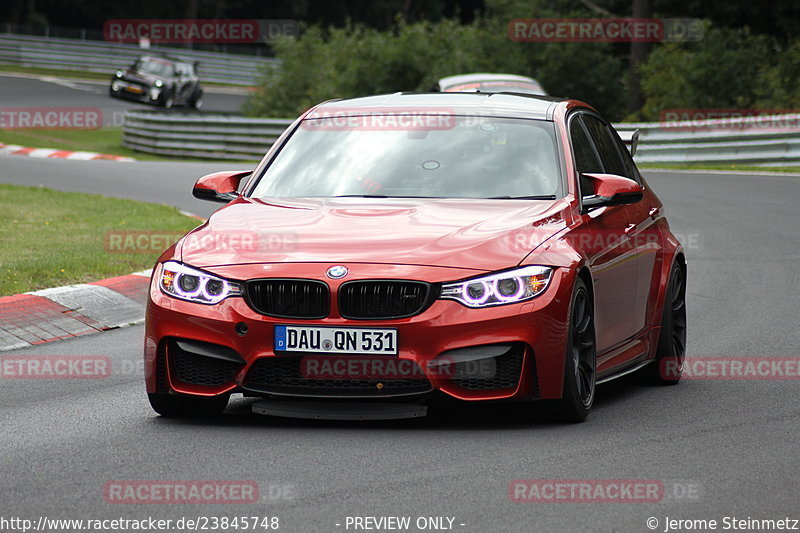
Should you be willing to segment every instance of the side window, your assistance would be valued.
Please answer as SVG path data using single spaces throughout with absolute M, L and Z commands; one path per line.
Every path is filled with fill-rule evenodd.
M 635 181 L 640 182 L 638 172 L 629 150 L 627 146 L 623 142 L 615 130 L 609 126 L 610 131 L 620 153 L 626 171 L 623 175 Z
M 616 142 L 608 128 L 604 123 L 595 117 L 590 115 L 583 115 L 583 120 L 591 137 L 594 141 L 603 163 L 605 169 L 605 173 L 627 176 L 628 172 L 618 151 Z
M 582 116 L 578 115 L 573 118 L 570 122 L 570 135 L 573 152 L 575 159 L 577 173 L 603 173 L 604 169 L 602 164 L 590 138 L 582 124 Z M 589 180 L 581 178 L 580 182 L 581 196 L 589 196 L 594 194 L 594 188 Z

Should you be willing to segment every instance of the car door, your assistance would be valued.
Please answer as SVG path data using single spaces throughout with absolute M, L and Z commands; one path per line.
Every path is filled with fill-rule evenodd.
M 607 124 L 606 127 L 616 146 L 625 167 L 625 177 L 632 179 L 644 187 L 643 199 L 639 202 L 626 206 L 630 222 L 634 226 L 629 235 L 631 248 L 636 252 L 638 271 L 635 318 L 640 329 L 645 328 L 650 299 L 654 297 L 658 286 L 658 279 L 654 282 L 654 277 L 659 271 L 663 247 L 663 238 L 657 222 L 660 217 L 662 204 L 651 192 L 643 181 L 628 150 L 612 126 Z
M 580 236 L 579 244 L 587 254 L 594 284 L 596 338 L 598 355 L 618 345 L 636 333 L 637 322 L 634 316 L 635 311 L 638 268 L 634 251 L 630 249 L 627 231 L 631 222 L 625 206 L 606 206 L 583 213 L 585 227 Z M 571 142 L 576 162 L 576 170 L 580 173 L 616 173 L 621 162 L 615 149 L 609 153 L 609 147 L 615 148 L 601 137 L 595 139 L 586 119 L 598 120 L 584 112 L 577 112 L 569 121 Z M 594 195 L 590 180 L 581 178 L 579 173 L 578 179 L 581 197 Z
M 194 66 L 191 64 L 186 64 L 188 76 L 187 85 L 187 101 L 191 100 L 193 96 L 199 87 L 199 79 Z
M 180 63 L 175 65 L 176 85 L 176 96 L 175 94 L 176 103 L 183 104 L 188 100 L 188 92 L 191 88 L 191 81 L 187 69 L 187 65 Z

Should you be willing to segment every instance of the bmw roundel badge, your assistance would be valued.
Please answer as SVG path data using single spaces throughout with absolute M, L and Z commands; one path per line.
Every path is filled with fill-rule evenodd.
M 349 270 L 345 267 L 336 265 L 338 266 L 333 266 L 328 269 L 326 274 L 329 278 L 334 279 L 340 279 L 346 276 Z

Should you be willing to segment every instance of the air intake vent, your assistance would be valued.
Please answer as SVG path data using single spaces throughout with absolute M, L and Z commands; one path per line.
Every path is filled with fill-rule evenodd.
M 516 388 L 521 372 L 525 348 L 523 343 L 514 343 L 506 353 L 494 358 L 495 368 L 494 375 L 490 377 L 472 378 L 466 378 L 460 377 L 453 379 L 454 383 L 464 388 L 472 390 L 490 390 Z M 534 396 L 538 396 L 538 381 L 535 368 L 532 362 L 532 379 L 534 386 Z M 460 373 L 462 369 L 456 364 L 456 373 Z M 535 359 L 531 357 L 533 363 Z
M 432 388 L 430 382 L 424 377 L 381 379 L 319 379 L 304 376 L 301 370 L 302 357 L 265 357 L 255 362 L 248 374 L 243 387 L 254 392 L 302 396 L 370 397 L 388 397 L 428 393 Z
M 168 352 L 171 363 L 171 370 L 178 381 L 186 384 L 208 386 L 221 386 L 232 382 L 237 372 L 242 368 L 242 364 L 227 360 L 210 357 L 206 355 L 189 351 L 183 349 L 178 341 L 170 340 L 168 344 Z

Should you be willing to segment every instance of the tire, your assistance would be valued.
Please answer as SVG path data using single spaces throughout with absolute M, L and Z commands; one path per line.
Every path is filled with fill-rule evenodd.
M 215 417 L 221 415 L 227 406 L 230 395 L 224 395 L 217 397 L 197 397 L 176 395 L 159 393 L 147 393 L 151 407 L 160 415 L 165 417 L 184 418 L 202 418 Z
M 198 88 L 193 94 L 190 101 L 190 106 L 196 110 L 200 110 L 203 104 L 203 93 L 202 89 Z
M 573 293 L 570 309 L 568 340 L 565 358 L 565 368 L 562 398 L 554 402 L 552 414 L 554 419 L 561 422 L 575 423 L 585 421 L 594 402 L 596 383 L 596 339 L 594 325 L 594 311 L 592 299 L 584 281 L 578 277 Z
M 164 98 L 162 104 L 165 109 L 169 109 L 173 107 L 175 101 L 174 99 L 174 95 L 171 90 L 167 92 L 165 92 Z
M 645 377 L 648 382 L 657 385 L 675 385 L 680 381 L 685 357 L 687 324 L 686 319 L 685 293 L 686 289 L 686 277 L 683 269 L 679 264 L 675 264 L 672 269 L 665 294 L 665 301 L 656 355 L 655 363 L 646 367 Z

